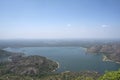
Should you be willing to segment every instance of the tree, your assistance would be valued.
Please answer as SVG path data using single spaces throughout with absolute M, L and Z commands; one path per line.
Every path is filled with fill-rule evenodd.
M 92 77 L 80 76 L 75 79 L 76 80 L 94 80 Z
M 109 71 L 105 72 L 106 73 L 97 80 L 120 80 L 120 70 L 116 71 L 112 71 L 108 72 Z

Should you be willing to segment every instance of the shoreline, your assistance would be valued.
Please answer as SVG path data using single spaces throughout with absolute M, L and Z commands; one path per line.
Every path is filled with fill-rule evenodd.
M 43 56 L 41 57 L 45 57 L 45 58 L 54 62 L 58 65 L 57 66 L 53 71 L 50 72 L 54 72 L 59 68 L 60 68 L 59 62 L 48 58 L 48 57 Z M 11 57 L 13 56 L 11 55 L 9 56 L 8 56 L 7 60 L 11 62 L 12 61 Z M 7 49 L 5 48 L 3 49 L 3 50 L 8 51 L 4 49 Z M 24 56 L 27 54 L 23 53 L 21 53 L 25 55 Z M 13 52 L 11 53 L 15 53 L 17 52 Z M 10 50 L 9 52 L 11 52 Z M 18 51 L 17 53 L 19 53 Z M 39 56 L 39 55 L 38 54 L 38 56 Z
M 56 62 L 58 66 L 57 69 L 60 68 L 59 62 L 58 61 L 54 61 Z
M 57 61 L 53 61 L 58 65 L 57 68 L 56 68 L 51 72 L 55 72 L 58 68 L 60 68 L 59 62 Z
M 102 59 L 105 63 L 105 61 L 114 62 L 118 64 L 120 64 L 120 62 L 114 61 L 110 59 L 105 55 L 103 55 L 103 59 Z

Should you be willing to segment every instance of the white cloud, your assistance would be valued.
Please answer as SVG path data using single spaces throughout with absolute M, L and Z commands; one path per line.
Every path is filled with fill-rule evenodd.
M 73 26 L 71 24 L 67 24 L 68 27 Z
M 101 27 L 106 28 L 104 27 L 109 27 L 109 25 L 101 25 Z

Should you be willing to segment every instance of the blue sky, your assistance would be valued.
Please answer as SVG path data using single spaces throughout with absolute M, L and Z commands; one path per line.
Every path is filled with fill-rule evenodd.
M 0 0 L 0 39 L 66 39 L 73 38 L 71 39 L 88 38 L 95 38 L 99 39 L 103 38 L 107 39 L 108 38 L 120 38 L 120 0 Z

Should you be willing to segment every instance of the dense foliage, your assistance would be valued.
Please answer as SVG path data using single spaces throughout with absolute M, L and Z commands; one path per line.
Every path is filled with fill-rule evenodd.
M 120 80 L 120 70 L 116 71 L 107 72 L 102 76 L 97 80 Z
M 2 75 L 0 76 L 0 80 L 95 80 L 100 76 L 94 72 L 88 72 L 90 71 L 86 72 L 79 72 L 81 73 L 73 72 L 67 72 L 59 73 L 45 74 L 41 76 L 33 75 L 32 76 L 28 75 L 27 76 L 23 75 L 8 74 Z M 93 75 L 90 75 L 91 74 Z
M 120 70 L 116 71 L 110 71 L 104 72 L 106 73 L 101 76 L 95 72 L 89 72 L 91 71 L 83 72 L 79 72 L 81 73 L 75 72 L 70 72 L 56 73 L 49 74 L 37 75 L 32 75 L 34 76 L 29 75 L 25 76 L 27 75 L 20 75 L 12 74 L 8 73 L 3 75 L 0 75 L 0 80 L 120 80 Z

